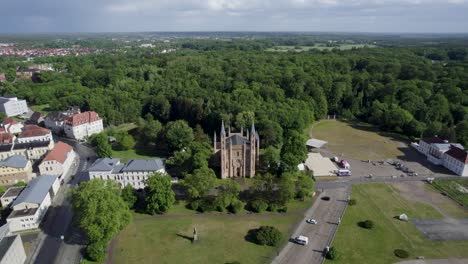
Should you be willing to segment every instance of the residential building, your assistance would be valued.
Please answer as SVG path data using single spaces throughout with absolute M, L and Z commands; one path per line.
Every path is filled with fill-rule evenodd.
M 72 147 L 64 142 L 59 141 L 52 150 L 48 153 L 39 166 L 40 174 L 45 174 L 59 176 L 60 179 L 62 175 L 67 174 L 73 163 L 75 161 L 76 155 Z
M 38 228 L 52 201 L 58 191 L 60 184 L 56 176 L 48 175 L 42 175 L 32 180 L 14 201 L 11 206 L 12 210 L 6 221 L 10 224 L 10 228 L 12 232 L 34 229 Z
M 37 125 L 41 123 L 43 120 L 44 122 L 44 115 L 43 117 L 42 113 L 35 111 L 37 112 L 34 112 L 26 123 L 29 124 Z
M 20 115 L 29 112 L 26 100 L 20 100 L 16 97 L 7 97 L 3 96 L 5 97 L 0 97 L 0 112 L 1 112 L 5 113 L 8 117 Z
M 8 223 L 0 227 L 0 264 L 24 264 L 26 260 L 26 255 L 22 240 L 20 235 L 12 235 L 10 231 L 10 226 Z
M 5 132 L 12 134 L 14 134 L 21 133 L 24 126 L 22 123 L 15 120 L 11 118 L 5 118 L 3 121 L 1 126 L 5 129 Z
M 254 124 L 252 124 L 250 135 L 248 130 L 245 136 L 242 128 L 240 133 L 231 133 L 231 129 L 229 127 L 227 135 L 224 126 L 224 121 L 221 126 L 220 139 L 219 144 L 216 139 L 216 133 L 214 136 L 214 155 L 220 160 L 221 172 L 221 178 L 233 178 L 242 177 L 240 178 L 250 177 L 250 178 L 255 176 L 256 165 L 259 159 L 259 147 L 260 143 L 259 136 L 255 130 Z
M 136 189 L 140 189 L 146 186 L 145 182 L 148 178 L 148 176 L 156 172 L 167 174 L 162 160 L 158 158 L 152 159 L 137 159 L 129 160 L 126 164 L 121 164 L 119 159 L 115 158 L 100 158 L 95 161 L 88 170 L 90 179 L 93 179 L 97 178 L 105 180 L 113 180 L 118 182 L 123 189 L 126 185 L 130 185 Z
M 32 163 L 25 157 L 21 155 L 13 155 L 0 162 L 0 185 L 12 185 L 20 181 L 28 182 L 35 176 L 32 172 Z
M 44 120 L 44 124 L 47 128 L 51 129 L 53 133 L 58 134 L 60 134 L 64 132 L 64 124 L 69 118 L 71 116 L 75 114 L 80 113 L 80 109 L 77 107 L 72 107 L 66 111 L 60 112 L 52 112 L 47 115 Z
M 458 175 L 465 177 L 468 176 L 468 153 L 467 151 L 455 146 L 453 146 L 446 152 L 445 153 L 444 160 L 444 164 L 443 165 L 450 170 Z
M 40 127 L 36 125 L 25 125 L 21 133 L 18 135 L 17 140 L 18 143 L 26 143 L 40 141 L 53 141 L 52 132 L 48 129 Z
M 85 139 L 91 135 L 99 133 L 103 131 L 103 121 L 96 112 L 92 111 L 88 111 L 81 113 L 75 114 L 69 117 L 69 118 L 64 124 L 64 131 L 67 137 L 79 140 Z
M 2 207 L 6 207 L 10 205 L 18 196 L 23 190 L 26 187 L 22 186 L 17 186 L 19 187 L 14 186 L 9 188 L 5 191 L 5 192 L 1 197 L 0 199 Z
M 13 142 L 12 144 L 6 144 L 0 145 L 0 159 L 5 159 L 11 156 L 16 155 L 21 155 L 25 156 L 28 160 L 38 160 L 42 158 L 46 153 L 54 147 L 54 141 L 35 141 L 37 142 L 21 143 L 17 143 Z
M 2 128 L 0 128 L 0 145 L 4 145 L 13 144 L 16 137 L 12 134 L 6 133 L 4 129 Z

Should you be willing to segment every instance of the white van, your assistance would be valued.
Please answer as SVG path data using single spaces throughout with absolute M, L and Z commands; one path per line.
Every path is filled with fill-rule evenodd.
M 308 243 L 308 237 L 300 235 L 300 236 L 297 237 L 293 240 L 297 243 L 303 245 L 307 245 Z
M 337 173 L 338 176 L 351 176 L 351 171 L 349 170 L 338 170 Z

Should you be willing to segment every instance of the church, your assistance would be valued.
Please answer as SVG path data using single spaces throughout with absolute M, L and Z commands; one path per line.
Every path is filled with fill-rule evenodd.
M 254 123 L 249 131 L 247 130 L 245 136 L 242 128 L 240 133 L 232 133 L 229 126 L 227 134 L 224 126 L 224 122 L 222 122 L 219 142 L 217 142 L 216 133 L 214 135 L 214 154 L 220 157 L 221 175 L 221 179 L 232 178 L 251 178 L 255 176 L 255 172 L 256 166 L 259 160 L 259 136 L 255 130 Z

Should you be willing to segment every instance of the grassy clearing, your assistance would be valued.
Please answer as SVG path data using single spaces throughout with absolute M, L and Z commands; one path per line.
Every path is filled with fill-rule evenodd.
M 121 124 L 117 126 L 111 126 L 111 127 L 121 131 L 129 131 L 134 129 L 138 127 L 137 126 L 135 123 L 124 123 L 122 124 Z
M 338 155 L 342 155 L 349 158 L 365 160 L 379 160 L 391 158 L 395 158 L 404 154 L 404 153 L 398 149 L 405 146 L 398 138 L 385 136 L 388 134 L 381 133 L 375 128 L 368 124 L 362 123 L 350 123 L 332 120 L 324 120 L 316 124 L 308 135 L 329 142 L 325 147 Z
M 468 179 L 458 179 L 456 180 L 439 180 L 433 181 L 432 186 L 438 190 L 442 192 L 447 193 L 449 197 L 450 197 L 459 203 L 466 207 L 468 207 Z
M 433 203 L 447 214 L 452 217 L 459 218 L 468 218 L 468 210 L 460 205 L 458 202 L 448 198 L 446 199 L 439 199 L 435 201 L 430 201 Z M 425 189 L 429 192 L 438 193 L 442 192 L 440 190 L 436 189 L 433 185 L 429 184 L 425 184 Z
M 271 52 L 286 52 L 291 51 L 300 52 L 312 50 L 331 50 L 335 49 L 344 50 L 349 50 L 355 48 L 373 48 L 378 47 L 374 45 L 358 44 L 346 44 L 340 45 L 336 47 L 328 47 L 324 45 L 326 44 L 318 44 L 320 45 L 310 46 L 275 46 L 271 48 L 266 49 L 266 51 Z
M 354 185 L 352 197 L 357 200 L 357 205 L 348 207 L 333 244 L 340 253 L 339 260 L 327 261 L 327 263 L 394 263 L 402 260 L 394 256 L 393 251 L 398 248 L 407 250 L 410 254 L 410 258 L 413 259 L 418 256 L 425 256 L 425 258 L 459 258 L 468 257 L 467 245 L 468 241 L 430 241 L 422 235 L 411 222 L 403 222 L 394 218 L 397 214 L 406 213 L 411 218 L 432 218 L 441 215 L 430 206 L 410 202 L 399 195 L 391 185 L 382 183 L 376 184 L 368 184 Z M 363 229 L 356 224 L 367 219 L 374 221 L 375 227 L 371 230 Z
M 112 157 L 115 158 L 120 158 L 120 159 L 122 163 L 126 162 L 131 159 L 142 159 L 155 158 L 160 157 L 157 152 L 152 149 L 142 148 L 133 148 L 135 149 L 125 150 L 113 150 L 112 153 Z
M 46 115 L 51 112 L 51 110 L 49 104 L 45 104 L 41 105 L 37 105 L 31 106 L 29 107 L 34 111 L 35 111 L 42 113 L 44 115 Z
M 159 263 L 223 263 L 235 261 L 242 263 L 268 263 L 277 252 L 277 248 L 257 245 L 245 240 L 245 236 L 250 229 L 257 228 L 262 225 L 269 225 L 277 227 L 283 234 L 285 242 L 293 226 L 301 217 L 300 215 L 286 216 L 279 215 L 272 217 L 253 217 L 235 218 L 227 217 L 219 218 L 212 216 L 201 217 L 163 218 L 140 221 L 134 221 L 121 232 L 118 238 L 114 252 L 114 263 L 155 263 L 155 259 Z M 199 242 L 192 244 L 190 240 L 194 228 L 198 230 Z

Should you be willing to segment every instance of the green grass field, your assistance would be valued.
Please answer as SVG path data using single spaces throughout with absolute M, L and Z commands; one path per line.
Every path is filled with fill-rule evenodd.
M 410 202 L 401 197 L 391 185 L 382 183 L 356 185 L 353 186 L 352 198 L 357 199 L 357 205 L 348 207 L 333 244 L 340 253 L 340 257 L 336 260 L 325 262 L 330 263 L 345 263 L 350 264 L 359 263 L 394 263 L 402 260 L 394 256 L 393 251 L 398 248 L 407 250 L 410 254 L 409 259 L 414 259 L 419 256 L 423 256 L 427 259 L 434 258 L 461 258 L 468 257 L 468 241 L 432 241 L 425 238 L 412 223 L 398 220 L 393 217 L 405 212 L 411 218 L 429 218 L 440 217 L 439 213 L 430 206 Z M 375 222 L 375 227 L 371 230 L 364 229 L 358 226 L 357 222 L 370 219 Z
M 400 147 L 404 147 L 404 145 L 401 141 L 378 131 L 377 129 L 368 124 L 362 123 L 350 123 L 332 120 L 324 120 L 315 124 L 309 133 L 309 136 L 323 140 L 328 141 L 326 148 L 339 155 L 343 154 L 346 157 L 365 160 L 379 160 L 397 157 L 403 155 L 403 152 L 399 150 Z
M 51 112 L 50 107 L 49 109 L 49 104 L 44 104 L 42 105 L 38 105 L 30 106 L 30 108 L 34 111 L 36 111 L 42 113 L 44 115 L 46 115 Z
M 121 162 L 126 162 L 130 159 L 144 159 L 151 158 L 160 157 L 153 149 L 139 148 L 134 148 L 136 149 L 125 150 L 121 151 L 115 150 L 112 151 L 112 157 L 115 158 L 120 158 Z
M 447 193 L 449 197 L 453 199 L 457 202 L 464 205 L 464 206 L 468 207 L 468 179 L 458 179 L 456 180 L 439 180 L 433 181 L 432 186 L 438 190 Z
M 286 52 L 291 51 L 300 52 L 312 50 L 331 50 L 335 49 L 344 50 L 349 50 L 355 48 L 373 48 L 378 47 L 374 45 L 358 44 L 345 44 L 335 47 L 328 47 L 324 45 L 306 46 L 275 46 L 271 48 L 266 49 L 266 51 L 273 52 Z

